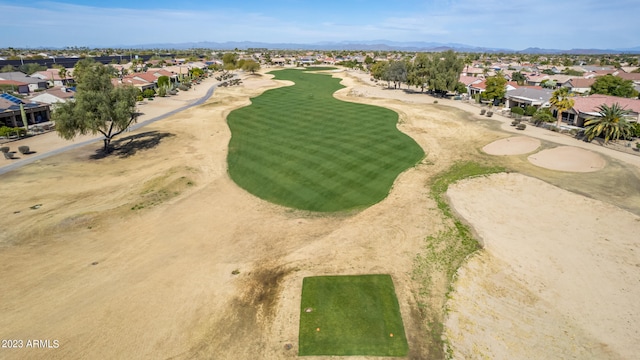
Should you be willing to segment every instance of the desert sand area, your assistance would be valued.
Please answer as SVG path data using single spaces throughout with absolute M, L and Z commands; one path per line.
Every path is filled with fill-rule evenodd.
M 0 339 L 30 339 L 57 340 L 57 348 L 0 349 L 2 359 L 137 358 L 196 359 L 296 359 L 302 278 L 309 276 L 381 273 L 392 275 L 413 360 L 444 356 L 431 337 L 444 324 L 445 343 L 455 358 L 594 358 L 629 359 L 639 352 L 637 323 L 640 318 L 639 248 L 640 218 L 640 156 L 623 153 L 531 126 L 524 131 L 515 130 L 499 114 L 490 119 L 479 116 L 476 106 L 416 93 L 386 89 L 370 82 L 366 74 L 343 70 L 332 72 L 347 87 L 334 94 L 339 99 L 388 107 L 399 113 L 398 128 L 413 138 L 427 154 L 424 160 L 398 177 L 388 197 L 366 210 L 321 214 L 285 208 L 254 197 L 233 183 L 226 172 L 226 149 L 231 135 L 224 117 L 268 89 L 288 84 L 273 80 L 264 68 L 259 75 L 242 74 L 242 86 L 216 89 L 208 101 L 122 135 L 112 156 L 95 157 L 101 143 L 95 142 L 37 160 L 1 175 L 2 215 L 0 219 Z M 448 282 L 435 269 L 429 285 L 416 278 L 416 257 L 425 251 L 427 239 L 451 225 L 429 193 L 431 179 L 463 159 L 507 168 L 508 172 L 464 180 L 451 187 L 448 193 L 452 207 L 472 227 L 483 247 L 462 266 L 447 302 Z M 538 164 L 527 159 L 537 153 L 566 146 L 582 150 L 584 162 L 570 169 L 556 169 L 563 156 L 540 157 Z M 63 146 L 50 134 L 27 143 L 39 155 Z M 141 105 L 150 118 L 182 105 Z M 182 104 L 190 104 L 212 86 L 212 81 L 200 85 Z M 598 170 L 582 171 L 600 160 Z

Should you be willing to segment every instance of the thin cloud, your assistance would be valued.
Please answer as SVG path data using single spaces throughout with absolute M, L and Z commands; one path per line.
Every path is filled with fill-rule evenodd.
M 630 0 L 611 0 L 605 3 L 594 0 L 571 1 L 523 0 L 506 4 L 501 0 L 486 0 L 404 1 L 400 4 L 380 1 L 349 2 L 328 0 L 322 5 L 305 1 L 239 2 L 222 5 L 196 0 L 184 2 L 168 2 L 157 0 L 158 9 L 143 0 L 131 3 L 131 7 L 117 6 L 110 7 L 79 5 L 67 2 L 8 2 L 0 0 L 0 11 L 3 15 L 0 31 L 9 35 L 0 40 L 0 46 L 119 46 L 157 43 L 249 41 L 310 43 L 325 41 L 352 41 L 381 39 L 403 42 L 415 41 L 468 44 L 474 46 L 520 49 L 532 46 L 564 49 L 582 47 L 616 48 L 639 46 L 640 42 L 636 36 L 635 16 L 640 12 L 640 4 Z

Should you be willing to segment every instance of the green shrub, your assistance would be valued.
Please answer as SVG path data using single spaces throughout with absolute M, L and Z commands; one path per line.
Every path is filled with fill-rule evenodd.
M 536 113 L 537 109 L 536 107 L 532 106 L 527 106 L 524 110 L 524 115 L 528 116 L 532 116 Z
M 523 108 L 519 107 L 513 107 L 515 108 L 511 108 L 511 113 L 514 114 L 523 115 L 525 114 L 525 110 Z
M 143 97 L 148 98 L 153 97 L 155 94 L 155 90 L 151 89 L 147 89 L 143 91 Z
M 19 135 L 21 136 L 25 136 L 26 134 L 26 129 L 19 127 L 12 128 L 12 127 L 3 126 L 1 127 L 0 128 L 0 136 L 6 137 L 11 136 Z
M 538 125 L 542 123 L 548 123 L 553 122 L 556 120 L 553 116 L 549 109 L 543 108 L 539 108 L 534 114 L 532 118 L 534 124 Z
M 6 126 L 2 126 L 1 128 L 0 126 L 0 136 L 6 137 L 12 129 L 12 128 Z
M 165 75 L 158 77 L 157 84 L 159 88 L 162 88 L 164 86 L 169 86 L 170 82 L 170 80 L 168 76 L 163 76 Z

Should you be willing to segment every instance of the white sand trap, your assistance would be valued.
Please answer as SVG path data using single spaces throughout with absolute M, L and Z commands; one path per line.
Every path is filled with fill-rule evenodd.
M 606 161 L 599 154 L 579 148 L 570 146 L 562 146 L 555 148 L 541 151 L 535 154 L 529 155 L 528 160 L 534 165 L 553 170 L 572 172 L 590 172 L 597 171 L 605 167 Z
M 519 136 L 517 137 L 513 137 L 497 140 L 483 147 L 483 151 L 491 155 L 516 155 L 529 153 L 537 149 L 540 145 L 540 140 L 534 138 L 523 136 Z

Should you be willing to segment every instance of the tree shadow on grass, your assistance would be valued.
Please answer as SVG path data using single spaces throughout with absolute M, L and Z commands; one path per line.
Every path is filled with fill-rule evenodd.
M 176 136 L 168 132 L 150 131 L 133 135 L 111 141 L 110 151 L 105 152 L 102 148 L 98 149 L 95 154 L 91 156 L 91 159 L 102 159 L 111 156 L 116 156 L 122 158 L 126 158 L 135 155 L 138 151 L 152 149 L 159 145 L 163 138 Z

